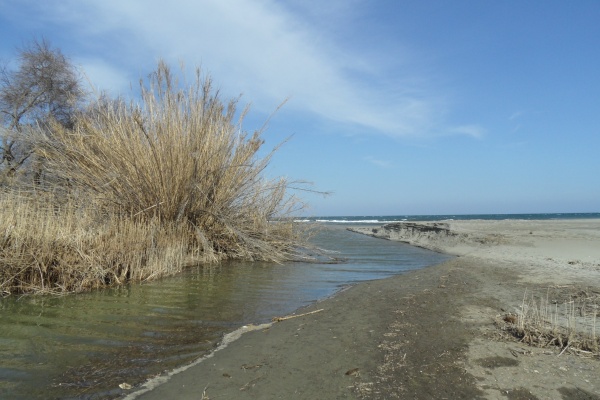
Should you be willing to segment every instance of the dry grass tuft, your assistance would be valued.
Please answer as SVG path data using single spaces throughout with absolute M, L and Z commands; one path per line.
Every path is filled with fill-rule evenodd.
M 596 332 L 600 310 L 596 298 L 575 297 L 561 303 L 557 301 L 550 301 L 548 294 L 537 299 L 532 295 L 529 299 L 525 293 L 520 312 L 516 314 L 507 314 L 502 317 L 502 321 L 498 321 L 503 329 L 524 343 L 538 347 L 547 347 L 554 346 L 562 349 L 561 354 L 568 349 L 582 353 L 600 356 L 600 339 Z
M 211 79 L 202 79 L 198 70 L 193 85 L 181 85 L 165 64 L 161 63 L 148 84 L 142 87 L 141 104 L 118 101 L 100 101 L 80 116 L 72 130 L 56 124 L 40 132 L 36 142 L 38 155 L 46 167 L 44 184 L 26 192 L 3 189 L 0 198 L 0 287 L 1 293 L 58 292 L 78 291 L 131 281 L 141 281 L 178 272 L 185 264 L 199 261 L 214 262 L 227 258 L 281 262 L 304 257 L 303 248 L 306 244 L 306 229 L 291 218 L 305 205 L 289 193 L 290 182 L 282 178 L 271 180 L 265 178 L 263 173 L 276 149 L 261 158 L 257 155 L 263 145 L 262 130 L 249 134 L 241 130 L 245 112 L 237 119 L 236 99 L 224 104 L 213 89 Z

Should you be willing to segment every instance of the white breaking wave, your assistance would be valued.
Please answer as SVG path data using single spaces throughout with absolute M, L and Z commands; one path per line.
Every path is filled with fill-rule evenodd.
M 309 223 L 313 222 L 326 223 L 350 224 L 385 224 L 398 222 L 407 221 L 407 219 L 392 220 L 379 220 L 375 219 L 361 220 L 349 220 L 327 219 L 298 219 L 293 222 L 304 223 Z

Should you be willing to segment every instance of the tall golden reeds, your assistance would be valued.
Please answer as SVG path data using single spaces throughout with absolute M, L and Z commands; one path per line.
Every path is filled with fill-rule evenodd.
M 33 197 L 29 194 L 23 196 L 17 193 L 1 192 L 0 197 L 0 288 L 1 294 L 20 293 L 57 293 L 74 292 L 132 281 L 141 281 L 157 276 L 171 275 L 180 271 L 186 261 L 190 261 L 193 254 L 189 251 L 184 225 L 160 224 L 155 221 L 136 221 L 113 214 L 100 215 L 94 208 L 68 202 L 52 201 L 52 196 Z
M 37 153 L 45 166 L 47 179 L 43 189 L 18 195 L 5 190 L 0 201 L 0 271 L 0 287 L 3 292 L 56 291 L 75 291 L 128 281 L 137 281 L 174 273 L 186 263 L 234 258 L 280 262 L 302 256 L 301 249 L 305 242 L 304 233 L 290 216 L 304 205 L 288 192 L 289 182 L 282 178 L 267 180 L 263 173 L 275 150 L 260 158 L 258 153 L 263 143 L 261 130 L 248 134 L 241 129 L 245 111 L 237 118 L 237 99 L 224 103 L 213 88 L 210 78 L 203 79 L 198 70 L 193 85 L 180 85 L 165 63 L 161 62 L 147 85 L 142 85 L 140 104 L 119 101 L 100 101 L 79 116 L 72 130 L 57 124 L 39 133 Z

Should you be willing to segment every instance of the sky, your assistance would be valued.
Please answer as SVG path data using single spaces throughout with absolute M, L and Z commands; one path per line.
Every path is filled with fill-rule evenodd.
M 241 96 L 241 104 L 251 106 L 243 128 L 251 132 L 269 121 L 264 137 L 268 150 L 289 139 L 277 152 L 266 174 L 311 182 L 310 189 L 330 194 L 298 193 L 309 205 L 306 216 L 600 212 L 600 1 L 464 0 L 449 1 L 357 0 L 51 0 L 0 0 L 0 60 L 11 66 L 20 48 L 35 39 L 45 38 L 85 73 L 87 83 L 96 90 L 126 96 L 163 60 L 174 67 L 184 64 L 187 71 L 198 67 L 209 74 L 225 99 Z

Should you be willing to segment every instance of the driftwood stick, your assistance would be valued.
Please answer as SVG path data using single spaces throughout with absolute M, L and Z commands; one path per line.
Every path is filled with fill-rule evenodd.
M 570 347 L 570 343 L 568 343 L 560 353 L 557 357 L 559 357 Z
M 295 315 L 291 315 L 283 317 L 276 317 L 271 320 L 274 322 L 279 322 L 290 319 L 304 316 L 317 313 L 322 311 L 325 309 L 320 309 L 301 314 Z

